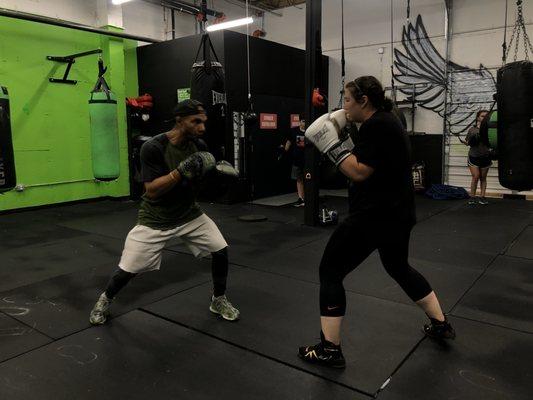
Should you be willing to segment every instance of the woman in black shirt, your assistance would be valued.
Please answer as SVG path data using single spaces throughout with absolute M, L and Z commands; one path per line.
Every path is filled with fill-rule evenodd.
M 408 255 L 410 232 L 415 223 L 415 210 L 409 142 L 405 131 L 397 117 L 391 113 L 392 102 L 385 98 L 382 86 L 374 76 L 363 76 L 347 84 L 344 99 L 344 108 L 348 120 L 362 123 L 356 143 L 351 154 L 339 164 L 339 168 L 351 181 L 349 192 L 349 215 L 333 233 L 325 249 L 320 265 L 320 286 L 321 342 L 312 346 L 299 347 L 299 356 L 306 361 L 336 367 L 345 367 L 345 362 L 340 346 L 340 329 L 346 306 L 346 299 L 343 284 L 344 278 L 367 258 L 376 248 L 386 270 L 398 283 L 410 298 L 422 308 L 431 320 L 430 324 L 424 326 L 424 332 L 429 336 L 439 338 L 455 338 L 455 332 L 446 319 L 434 292 L 424 277 L 408 264 Z
M 488 204 L 485 195 L 487 183 L 487 177 L 489 169 L 492 164 L 489 147 L 481 140 L 479 134 L 481 123 L 488 114 L 488 110 L 479 110 L 476 116 L 475 125 L 470 128 L 465 139 L 465 144 L 470 147 L 468 154 L 468 165 L 472 176 L 471 185 L 471 198 L 468 203 L 470 204 L 474 204 L 478 203 L 484 205 Z M 476 197 L 478 182 L 479 182 L 481 198 Z

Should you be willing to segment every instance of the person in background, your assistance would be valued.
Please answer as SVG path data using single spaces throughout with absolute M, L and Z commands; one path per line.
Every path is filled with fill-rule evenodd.
M 304 154 L 305 142 L 305 124 L 304 115 L 300 113 L 299 120 L 299 126 L 295 128 L 292 128 L 284 144 L 282 145 L 283 151 L 287 152 L 291 151 L 292 159 L 292 165 L 291 178 L 296 181 L 298 199 L 294 205 L 296 207 L 301 207 L 305 205 L 304 196 L 304 183 L 303 179 L 304 163 L 305 158 Z
M 481 123 L 488 114 L 490 112 L 486 110 L 481 110 L 477 112 L 475 123 L 469 130 L 464 143 L 470 147 L 468 154 L 468 165 L 472 176 L 471 185 L 471 197 L 468 204 L 479 204 L 486 205 L 488 202 L 485 197 L 487 182 L 487 177 L 489 169 L 492 164 L 490 156 L 490 150 L 487 145 L 480 140 L 479 134 Z M 478 181 L 480 188 L 480 192 L 481 198 L 476 196 Z

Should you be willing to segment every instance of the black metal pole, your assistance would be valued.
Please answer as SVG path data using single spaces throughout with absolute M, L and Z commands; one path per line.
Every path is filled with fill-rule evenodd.
M 118 32 L 108 31 L 104 29 L 96 28 L 72 22 L 27 13 L 0 8 L 0 16 L 24 20 L 62 27 L 78 30 L 94 33 L 115 37 L 151 43 L 157 43 L 162 41 L 160 40 Z
M 175 12 L 173 8 L 171 8 L 170 11 L 171 11 L 171 15 L 172 31 L 172 39 L 175 39 L 176 37 L 176 31 L 175 16 Z
M 305 117 L 306 125 L 309 126 L 316 117 L 314 108 L 312 102 L 312 92 L 315 87 L 321 87 L 320 82 L 322 78 L 316 71 L 321 71 L 320 64 L 322 62 L 321 39 L 322 0 L 306 0 L 306 54 L 305 77 Z M 319 203 L 319 153 L 312 144 L 306 142 L 305 151 L 304 182 L 305 201 L 304 222 L 307 225 L 314 226 L 318 225 Z

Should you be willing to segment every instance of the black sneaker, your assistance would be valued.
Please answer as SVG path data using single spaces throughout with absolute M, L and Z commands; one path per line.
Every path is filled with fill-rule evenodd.
M 302 198 L 298 198 L 298 200 L 292 205 L 295 207 L 301 207 L 305 206 L 305 203 L 303 199 Z
M 468 199 L 468 204 L 471 205 L 479 204 L 478 203 L 478 198 L 474 196 L 475 197 L 470 197 L 469 201 Z
M 325 340 L 322 331 L 320 335 L 321 341 L 317 344 L 312 346 L 300 347 L 298 355 L 301 359 L 309 363 L 318 364 L 335 368 L 344 368 L 346 363 L 345 362 L 340 345 L 336 345 L 326 340 Z
M 426 324 L 423 329 L 424 333 L 429 337 L 436 339 L 451 339 L 451 340 L 455 339 L 456 335 L 455 331 L 451 325 L 447 320 L 443 321 L 439 321 L 430 317 L 431 324 Z
M 478 199 L 478 204 L 482 205 L 486 205 L 489 204 L 489 203 L 485 197 L 482 197 Z

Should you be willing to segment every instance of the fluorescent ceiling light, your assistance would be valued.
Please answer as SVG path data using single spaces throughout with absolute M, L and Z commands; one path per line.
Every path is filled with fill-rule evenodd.
M 250 18 L 244 18 L 220 23 L 211 25 L 205 29 L 209 32 L 236 27 L 245 25 L 249 24 L 253 22 L 253 18 L 249 17 Z
M 112 0 L 112 2 L 114 5 L 118 5 L 128 2 L 133 0 Z

